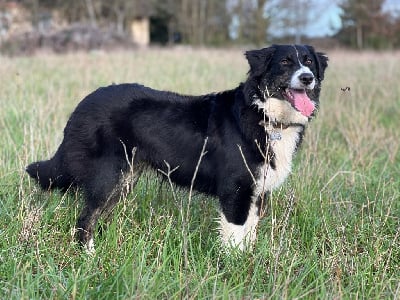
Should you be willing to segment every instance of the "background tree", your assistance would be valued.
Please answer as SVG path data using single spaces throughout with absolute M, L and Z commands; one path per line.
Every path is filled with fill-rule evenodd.
M 31 14 L 32 23 L 38 32 L 45 27 L 40 25 L 44 15 L 48 17 L 50 25 L 52 20 L 51 15 L 57 15 L 64 25 L 79 22 L 82 27 L 86 26 L 106 28 L 121 35 L 127 35 L 131 27 L 132 21 L 137 17 L 150 17 L 150 31 L 151 41 L 163 44 L 179 42 L 196 45 L 224 45 L 234 43 L 238 44 L 263 45 L 267 42 L 303 43 L 307 35 L 308 26 L 317 22 L 319 17 L 323 13 L 328 0 L 323 1 L 317 0 L 166 0 L 162 1 L 154 0 L 88 0 L 76 1 L 54 0 L 13 0 L 26 7 Z M 360 49 L 369 48 L 382 49 L 400 47 L 400 13 L 396 13 L 385 11 L 385 0 L 332 0 L 339 3 L 342 12 L 341 16 L 342 27 L 335 37 L 342 45 Z
M 228 1 L 228 7 L 230 18 L 232 24 L 230 33 L 234 35 L 238 43 L 248 43 L 258 45 L 265 44 L 267 37 L 267 29 L 269 24 L 269 20 L 266 16 L 265 11 L 268 0 L 258 0 L 254 1 L 240 0 Z
M 227 15 L 226 1 L 216 0 L 180 0 L 178 12 L 176 16 L 176 23 L 179 31 L 182 33 L 183 41 L 192 44 L 200 45 L 207 44 L 219 44 L 226 43 L 229 37 L 228 30 L 229 19 Z
M 268 3 L 266 11 L 271 22 L 270 31 L 272 38 L 277 38 L 285 40 L 289 40 L 297 44 L 301 44 L 304 37 L 307 36 L 306 28 L 310 25 L 311 22 L 315 22 L 318 19 L 325 7 L 324 3 L 319 0 L 272 0 Z
M 342 24 L 342 28 L 337 36 L 342 43 L 349 46 L 360 49 L 369 48 L 374 48 L 376 49 L 389 47 L 391 42 L 389 38 L 392 33 L 391 30 L 393 24 L 390 23 L 391 18 L 389 14 L 383 11 L 383 7 L 385 0 L 344 0 L 340 5 L 342 12 L 341 16 Z
M 184 43 L 196 45 L 222 45 L 231 42 L 232 33 L 229 26 L 235 18 L 239 25 L 237 34 L 238 38 L 235 42 L 255 44 L 265 44 L 267 27 L 269 23 L 265 15 L 265 6 L 268 0 L 167 0 L 163 1 L 151 0 L 93 0 L 75 1 L 53 0 L 19 0 L 33 12 L 33 24 L 37 24 L 41 14 L 44 10 L 57 12 L 66 22 L 71 24 L 77 22 L 89 24 L 93 27 L 114 27 L 119 34 L 127 33 L 129 21 L 138 16 L 151 17 L 151 35 L 153 40 L 163 43 L 171 43 L 179 40 Z
M 276 30 L 280 35 L 285 36 L 290 36 L 295 38 L 295 43 L 300 44 L 304 33 L 304 29 L 308 23 L 309 18 L 308 13 L 310 8 L 312 4 L 312 1 L 298 0 L 279 0 L 273 2 L 270 8 L 271 12 L 273 15 L 273 21 L 275 25 Z

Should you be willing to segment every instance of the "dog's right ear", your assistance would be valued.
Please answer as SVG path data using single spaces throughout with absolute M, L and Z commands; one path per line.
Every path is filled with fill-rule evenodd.
M 275 48 L 276 47 L 272 46 L 271 47 L 255 50 L 245 51 L 245 55 L 248 61 L 250 68 L 249 74 L 255 76 L 259 76 L 266 71 L 268 65 L 271 59 L 274 52 L 275 52 Z

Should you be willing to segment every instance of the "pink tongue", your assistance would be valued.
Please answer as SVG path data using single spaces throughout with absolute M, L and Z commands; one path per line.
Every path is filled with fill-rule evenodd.
M 291 90 L 291 92 L 293 96 L 292 103 L 297 110 L 301 112 L 304 116 L 309 117 L 313 112 L 315 108 L 314 104 L 307 95 L 305 91 L 301 91 Z

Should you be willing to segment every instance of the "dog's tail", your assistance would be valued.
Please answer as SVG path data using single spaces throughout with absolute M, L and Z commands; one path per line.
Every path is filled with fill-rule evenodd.
M 30 176 L 38 182 L 42 189 L 47 190 L 57 188 L 66 191 L 73 183 L 73 179 L 66 171 L 63 167 L 61 161 L 60 156 L 58 151 L 55 156 L 49 160 L 35 162 L 27 166 L 26 171 Z

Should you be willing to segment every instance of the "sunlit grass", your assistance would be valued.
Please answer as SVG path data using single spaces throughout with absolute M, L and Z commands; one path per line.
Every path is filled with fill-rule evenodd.
M 106 232 L 96 238 L 97 250 L 95 257 L 87 257 L 77 246 L 73 238 L 73 228 L 81 206 L 79 192 L 67 194 L 41 192 L 23 171 L 30 161 L 50 157 L 62 139 L 62 131 L 71 112 L 83 97 L 98 87 L 114 83 L 137 82 L 156 88 L 191 94 L 207 93 L 233 88 L 246 77 L 247 64 L 240 50 L 151 49 L 142 51 L 105 53 L 81 53 L 59 56 L 42 54 L 31 58 L 0 58 L 0 240 L 0 297 L 6 299 L 81 298 L 118 299 L 141 298 L 150 299 L 187 297 L 192 298 L 399 298 L 400 286 L 399 216 L 400 212 L 400 157 L 399 152 L 400 128 L 400 53 L 350 53 L 337 51 L 329 53 L 330 63 L 323 89 L 318 117 L 310 124 L 291 177 L 281 190 L 275 192 L 269 202 L 267 213 L 260 223 L 257 245 L 252 253 L 227 255 L 220 251 L 216 228 L 217 202 L 200 194 L 195 195 L 190 208 L 189 231 L 183 229 L 180 205 L 173 196 L 170 188 L 152 174 L 143 176 L 135 190 L 118 205 Z M 184 261 L 184 232 L 188 234 L 188 266 Z M 177 198 L 186 200 L 189 194 L 178 189 Z

